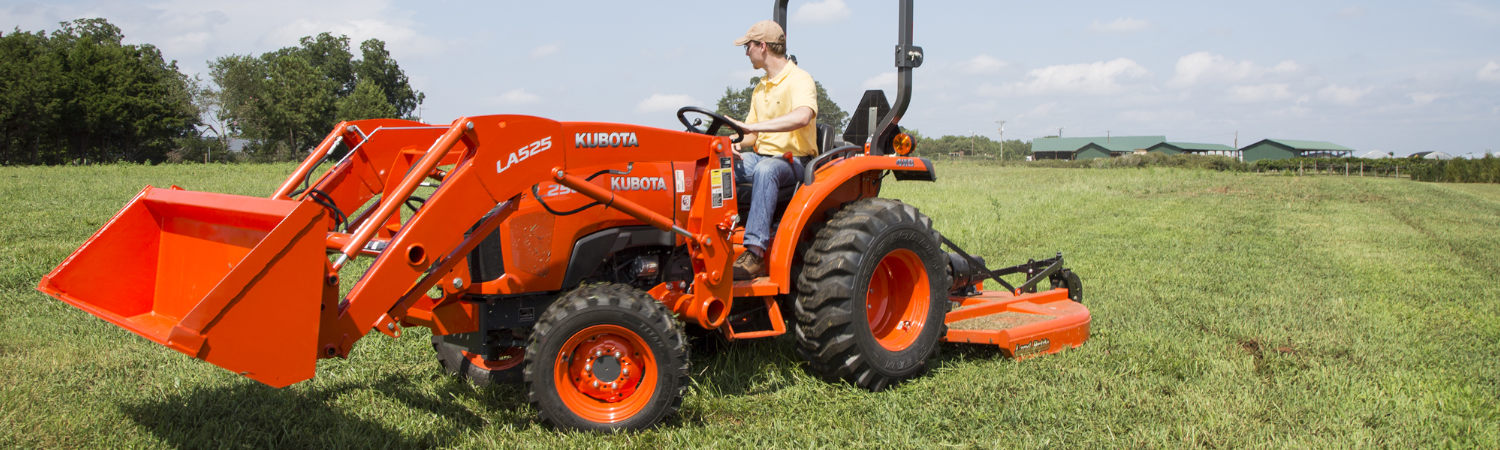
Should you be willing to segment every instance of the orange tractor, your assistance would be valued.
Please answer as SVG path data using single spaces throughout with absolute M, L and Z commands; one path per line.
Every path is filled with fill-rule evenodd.
M 737 212 L 749 190 L 735 184 L 730 146 L 742 133 L 722 117 L 697 107 L 678 111 L 687 132 L 611 123 L 563 122 L 517 115 L 462 117 L 445 126 L 384 118 L 340 123 L 268 199 L 147 187 L 40 282 L 39 290 L 165 346 L 275 387 L 312 378 L 318 358 L 348 357 L 354 343 L 372 330 L 397 338 L 404 327 L 428 327 L 441 366 L 478 383 L 521 382 L 544 421 L 568 429 L 633 429 L 651 426 L 678 409 L 689 377 L 686 330 L 737 340 L 792 334 L 812 373 L 876 391 L 924 372 L 943 341 L 995 345 L 1017 358 L 1080 346 L 1087 338 L 1090 322 L 1078 278 L 1056 257 L 992 271 L 940 235 L 916 208 L 878 195 L 888 173 L 896 180 L 935 181 L 932 162 L 910 155 L 913 141 L 896 127 L 909 102 L 912 70 L 922 63 L 921 49 L 911 45 L 911 0 L 902 0 L 896 56 L 899 84 L 894 107 L 877 91 L 867 92 L 842 140 L 820 129 L 821 155 L 805 164 L 803 180 L 779 194 L 783 207 L 767 257 L 769 276 L 735 282 L 731 262 L 744 250 Z M 774 15 L 784 25 L 786 0 L 780 0 Z M 1025 279 L 1013 285 L 1001 277 L 1021 273 Z M 373 260 L 360 274 L 356 258 Z M 990 279 L 1005 290 L 983 289 Z

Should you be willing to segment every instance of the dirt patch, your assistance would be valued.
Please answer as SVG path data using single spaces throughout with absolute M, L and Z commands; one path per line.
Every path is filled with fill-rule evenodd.
M 1265 359 L 1266 355 L 1271 352 L 1279 354 L 1289 355 L 1296 354 L 1297 350 L 1293 347 L 1284 345 L 1272 347 L 1266 345 L 1255 339 L 1243 339 L 1238 342 L 1239 347 L 1253 358 L 1254 370 L 1256 374 L 1268 379 L 1273 375 L 1268 362 Z
M 1298 352 L 1295 348 L 1288 346 L 1277 346 L 1268 350 L 1263 344 L 1256 340 L 1252 339 L 1240 340 L 1239 344 L 1242 349 L 1256 358 L 1262 358 L 1267 350 L 1282 354 L 1294 354 Z
M 1242 340 L 1239 344 L 1241 348 L 1255 357 L 1258 358 L 1262 357 L 1261 344 L 1255 340 L 1251 339 L 1249 340 Z

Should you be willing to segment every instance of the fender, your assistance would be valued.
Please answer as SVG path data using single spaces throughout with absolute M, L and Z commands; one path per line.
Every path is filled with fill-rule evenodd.
M 817 169 L 814 183 L 799 188 L 792 198 L 777 229 L 777 238 L 773 240 L 770 251 L 768 272 L 772 283 L 776 285 L 781 294 L 789 293 L 792 285 L 791 269 L 797 243 L 811 236 L 803 236 L 812 220 L 822 220 L 828 211 L 855 199 L 878 196 L 881 173 L 887 169 L 894 172 L 899 180 L 914 179 L 932 181 L 936 180 L 935 167 L 926 158 L 870 155 L 841 159 Z

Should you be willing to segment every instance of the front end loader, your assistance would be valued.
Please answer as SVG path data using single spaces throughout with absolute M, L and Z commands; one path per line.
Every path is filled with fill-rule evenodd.
M 792 334 L 812 373 L 878 391 L 925 372 L 944 341 L 992 345 L 1017 359 L 1080 346 L 1088 337 L 1090 319 L 1078 277 L 1065 267 L 1062 255 L 995 270 L 936 231 L 932 220 L 907 203 L 878 196 L 886 180 L 936 181 L 933 163 L 911 155 L 913 141 L 896 126 L 910 101 L 912 70 L 921 65 L 922 49 L 911 45 L 912 1 L 902 0 L 897 50 L 898 90 L 893 106 L 877 91 L 867 92 L 842 140 L 820 132 L 820 155 L 805 165 L 804 178 L 777 197 L 782 205 L 763 278 L 735 281 L 730 266 L 744 248 L 738 212 L 749 191 L 735 182 L 731 147 L 744 133 L 722 116 L 691 106 L 677 112 L 687 131 L 598 122 L 561 122 L 518 114 L 464 117 L 442 125 L 381 118 L 340 123 L 267 199 L 148 186 L 38 284 L 39 290 L 157 343 L 277 388 L 313 377 L 318 358 L 349 358 L 354 343 L 372 330 L 395 338 L 407 327 L 427 327 L 442 368 L 480 383 L 520 383 L 544 420 L 559 427 L 596 431 L 650 427 L 677 410 L 688 382 L 688 334 L 718 334 L 731 341 Z M 784 27 L 786 0 L 773 10 Z

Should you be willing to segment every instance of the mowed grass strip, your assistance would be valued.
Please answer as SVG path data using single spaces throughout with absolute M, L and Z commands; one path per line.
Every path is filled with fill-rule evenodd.
M 881 394 L 825 382 L 806 373 L 787 339 L 738 343 L 711 354 L 694 354 L 692 388 L 678 417 L 651 431 L 602 436 L 558 432 L 537 423 L 518 386 L 479 390 L 440 373 L 423 330 L 412 329 L 400 340 L 374 335 L 360 341 L 349 360 L 322 360 L 317 378 L 283 390 L 272 389 L 147 341 L 34 290 L 37 280 L 86 239 L 145 185 L 266 196 L 293 168 L 284 164 L 0 168 L 0 308 L 0 446 L 488 447 L 725 446 L 923 447 L 949 444 L 1014 447 L 1101 446 L 1500 446 L 1500 287 L 1493 279 L 1500 270 L 1500 186 L 1436 184 L 1377 178 L 1301 177 L 1159 169 L 1041 169 L 941 164 L 937 184 L 887 180 L 885 195 L 911 203 L 933 218 L 940 232 L 999 267 L 1062 253 L 1085 283 L 1085 301 L 1093 313 L 1093 335 L 1082 348 L 1016 362 L 988 347 L 948 346 L 933 373 Z

